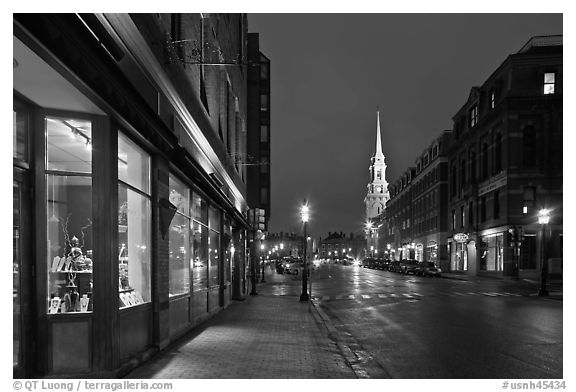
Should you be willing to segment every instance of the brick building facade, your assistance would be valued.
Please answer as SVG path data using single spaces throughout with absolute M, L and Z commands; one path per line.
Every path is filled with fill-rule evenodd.
M 118 377 L 228 305 L 232 299 L 246 295 L 246 266 L 248 191 L 246 157 L 247 139 L 247 16 L 243 14 L 17 14 L 13 17 L 14 63 L 14 169 L 14 377 Z

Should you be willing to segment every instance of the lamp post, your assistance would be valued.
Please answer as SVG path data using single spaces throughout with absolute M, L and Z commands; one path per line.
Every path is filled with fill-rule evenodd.
M 301 218 L 304 225 L 304 246 L 303 259 L 304 265 L 303 263 L 302 286 L 302 292 L 300 298 L 300 302 L 309 301 L 309 295 L 307 291 L 307 264 L 306 260 L 307 254 L 307 222 L 309 218 L 309 209 L 305 199 L 304 203 L 301 209 Z
M 262 276 L 261 279 L 261 283 L 265 283 L 265 279 L 264 275 L 265 271 L 265 265 L 264 258 L 265 257 L 261 256 L 261 272 Z M 263 255 L 265 247 L 264 243 L 263 245 L 262 243 L 260 246 L 261 251 L 261 255 Z
M 546 242 L 545 238 L 546 232 L 546 227 L 549 222 L 550 216 L 549 210 L 545 209 L 541 209 L 538 213 L 538 223 L 542 226 L 541 245 L 541 283 L 539 291 L 537 296 L 548 296 L 547 283 L 548 267 L 546 251 Z

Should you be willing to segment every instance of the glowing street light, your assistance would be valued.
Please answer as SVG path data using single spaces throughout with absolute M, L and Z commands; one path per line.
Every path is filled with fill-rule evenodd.
M 549 294 L 547 289 L 547 285 L 548 265 L 546 251 L 546 242 L 545 238 L 546 232 L 546 227 L 549 222 L 550 216 L 550 211 L 547 209 L 541 209 L 538 213 L 538 223 L 542 226 L 541 245 L 541 285 L 537 296 L 548 296 Z
M 305 199 L 300 211 L 301 215 L 301 219 L 304 225 L 304 245 L 303 260 L 304 266 L 303 264 L 302 285 L 302 292 L 300 298 L 300 302 L 309 301 L 309 295 L 307 291 L 307 260 L 306 256 L 307 250 L 307 223 L 309 219 L 309 208 Z

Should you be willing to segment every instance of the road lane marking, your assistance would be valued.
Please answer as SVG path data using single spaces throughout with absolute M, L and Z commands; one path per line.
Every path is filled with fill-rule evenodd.
M 388 297 L 384 294 L 378 294 L 378 297 L 381 298 L 385 298 Z
M 362 298 L 365 299 L 369 299 L 372 297 L 368 295 L 362 295 Z

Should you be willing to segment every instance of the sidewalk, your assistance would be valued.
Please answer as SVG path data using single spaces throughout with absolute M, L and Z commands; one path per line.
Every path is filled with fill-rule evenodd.
M 230 306 L 202 325 L 175 345 L 158 354 L 125 377 L 143 379 L 157 378 L 214 379 L 218 378 L 247 379 L 253 378 L 266 379 L 289 378 L 314 379 L 333 378 L 356 378 L 355 374 L 345 360 L 335 343 L 328 338 L 328 333 L 324 327 L 317 322 L 312 312 L 315 312 L 311 303 L 300 302 L 298 296 L 280 296 L 266 295 L 265 285 L 258 284 L 258 296 L 247 297 L 245 301 L 239 302 L 234 301 Z

